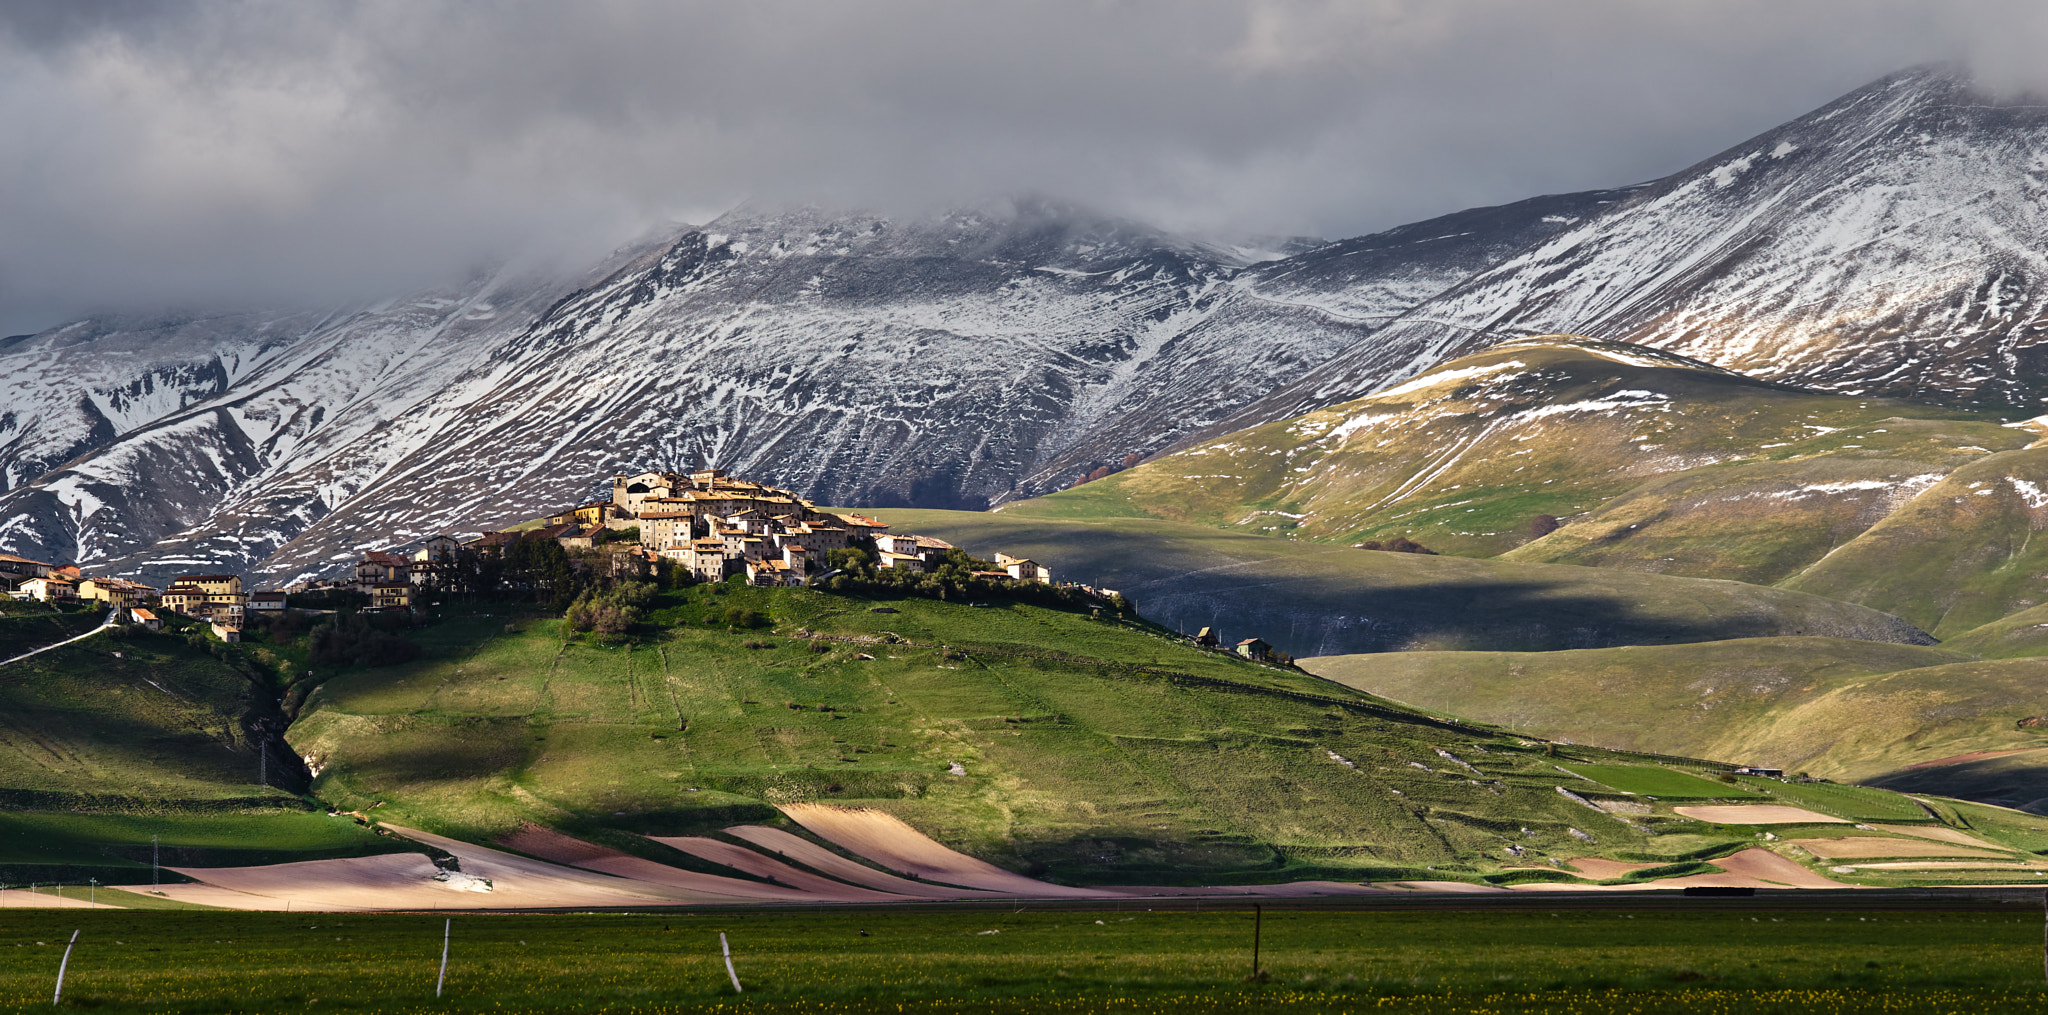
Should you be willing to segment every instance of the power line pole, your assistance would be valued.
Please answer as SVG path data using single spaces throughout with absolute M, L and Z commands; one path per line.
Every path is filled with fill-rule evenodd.
M 160 855 L 159 836 L 153 833 L 152 840 L 152 886 L 153 892 L 160 887 Z

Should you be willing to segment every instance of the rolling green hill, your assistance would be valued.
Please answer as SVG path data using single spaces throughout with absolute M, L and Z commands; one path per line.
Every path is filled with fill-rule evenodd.
M 781 822 L 774 805 L 812 801 L 881 808 L 955 847 L 1038 876 L 1076 883 L 1212 883 L 1321 877 L 1556 877 L 1542 856 L 1605 856 L 1677 862 L 1732 849 L 1755 834 L 1636 805 L 1607 812 L 1558 792 L 1560 763 L 1584 763 L 1707 788 L 1695 796 L 1741 801 L 1780 795 L 1775 789 L 1701 781 L 1711 765 L 1660 767 L 1654 759 L 1587 748 L 1560 748 L 1502 731 L 1447 722 L 1302 673 L 1201 650 L 1148 624 L 1007 602 L 977 605 L 722 585 L 663 593 L 648 628 L 612 644 L 566 633 L 555 619 L 455 615 L 418 635 L 430 654 L 412 664 L 347 671 L 326 681 L 309 699 L 289 738 L 318 774 L 313 791 L 338 806 L 473 841 L 488 841 L 530 822 L 673 864 L 685 859 L 634 834 L 699 834 L 744 821 Z M 772 627 L 734 630 L 726 620 L 741 608 L 772 617 Z M 1873 643 L 1867 651 L 1920 659 L 1933 650 Z M 1628 787 L 1585 786 L 1579 796 L 1624 798 Z
M 2038 439 L 1986 413 L 1799 390 L 1758 381 L 1656 350 L 1568 335 L 1508 342 L 1439 366 L 1406 383 L 1330 409 L 1226 435 L 1022 507 L 1049 517 L 1154 517 L 1329 542 L 1410 537 L 1441 553 L 1608 567 L 1770 584 L 1791 575 L 1852 538 L 1955 468 Z M 1564 526 L 1538 540 L 1530 529 L 1538 515 L 1555 516 Z
M 2048 600 L 2043 574 L 2048 574 L 2048 538 L 2037 548 L 2031 541 L 2034 533 L 2048 527 L 2048 448 L 2032 448 L 1994 454 L 1956 470 L 1854 539 L 1783 584 L 1787 587 L 1859 602 L 1899 615 L 1943 637 L 1989 624 Z
M 343 808 L 375 807 L 378 818 L 484 842 L 530 821 L 640 852 L 660 849 L 622 833 L 690 834 L 742 821 L 778 821 L 774 803 L 821 801 L 882 807 L 951 844 L 1033 873 L 1086 882 L 1288 877 L 1336 873 L 1354 877 L 1452 864 L 1473 872 L 1500 866 L 1503 822 L 1540 829 L 1539 839 L 1563 850 L 1569 825 L 1633 849 L 1649 848 L 1641 833 L 1552 793 L 1536 752 L 1495 734 L 1429 722 L 1314 677 L 1199 650 L 1147 627 L 1021 604 L 972 606 L 917 599 L 876 601 L 812 592 L 723 585 L 667 594 L 660 630 L 614 647 L 564 635 L 558 620 L 453 619 L 429 631 L 431 658 L 403 666 L 352 672 L 326 682 L 308 701 L 290 739 L 318 773 L 314 791 Z M 738 606 L 773 617 L 773 631 L 728 630 L 720 618 Z M 1469 754 L 1490 773 L 1483 782 L 1437 756 L 1438 747 Z M 1660 847 L 1703 844 L 1679 835 Z
M 1230 883 L 1318 878 L 1551 880 L 1572 877 L 1571 858 L 1604 857 L 1650 868 L 1578 867 L 1587 877 L 1653 877 L 1702 871 L 1696 863 L 1754 843 L 1761 828 L 1680 814 L 1676 805 L 1788 801 L 1843 821 L 1890 800 L 1889 820 L 1936 823 L 1901 796 L 1808 801 L 1816 789 L 1714 779 L 1714 765 L 1555 744 L 1414 710 L 1302 672 L 1200 649 L 1144 621 L 1002 601 L 973 604 L 719 584 L 662 592 L 634 633 L 605 641 L 513 607 L 459 608 L 407 633 L 424 654 L 399 665 L 320 667 L 280 697 L 294 719 L 285 738 L 312 778 L 305 802 L 250 784 L 249 730 L 278 704 L 266 661 L 305 665 L 278 632 L 232 647 L 178 633 L 106 636 L 37 657 L 35 670 L 10 670 L 9 738 L 0 742 L 0 789 L 17 795 L 0 824 L 0 874 L 135 879 L 152 833 L 173 850 L 166 860 L 207 866 L 414 849 L 309 804 L 482 843 L 532 824 L 663 862 L 703 870 L 706 864 L 642 836 L 710 834 L 739 822 L 792 826 L 775 806 L 804 801 L 880 808 L 952 846 L 1034 876 L 1075 883 Z M 1874 871 L 1858 876 L 1877 884 L 2032 876 L 2020 856 L 2004 872 Z M 1919 646 L 1853 642 L 1874 667 L 1951 657 Z M 2027 827 L 1989 811 L 1972 832 L 2022 848 Z M 32 716 L 39 741 L 19 737 L 15 716 Z M 122 795 L 90 796 L 91 785 L 124 787 Z M 53 746 L 65 760 L 36 763 Z
M 161 634 L 121 629 L 0 668 L 0 883 L 98 876 L 106 880 L 145 881 L 154 835 L 164 863 L 209 864 L 268 862 L 389 851 L 394 845 L 345 819 L 328 818 L 291 790 L 297 759 L 274 745 L 267 765 L 257 758 L 262 734 L 283 728 L 270 676 L 249 654 L 178 630 Z M 65 636 L 98 626 L 100 613 L 69 614 Z M 62 640 L 36 629 L 41 644 Z M 50 619 L 31 617 L 24 622 L 49 626 Z
M 2022 721 L 2048 715 L 2048 659 L 1977 660 L 1952 650 L 1808 638 L 1775 638 L 1688 645 L 1542 653 L 1397 653 L 1304 659 L 1303 666 L 1348 686 L 1527 731 L 1602 746 L 1726 758 L 1844 781 L 1891 785 L 2017 807 L 2039 805 L 2048 790 L 2017 785 L 2012 777 L 1979 778 L 1984 766 L 1966 770 L 1939 763 L 1978 752 L 2019 752 L 2048 748 L 2048 727 L 2021 725 Z

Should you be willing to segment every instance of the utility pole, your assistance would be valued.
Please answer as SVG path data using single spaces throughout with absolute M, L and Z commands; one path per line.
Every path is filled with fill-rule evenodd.
M 159 836 L 153 833 L 152 840 L 152 886 L 153 892 L 160 887 L 160 857 Z

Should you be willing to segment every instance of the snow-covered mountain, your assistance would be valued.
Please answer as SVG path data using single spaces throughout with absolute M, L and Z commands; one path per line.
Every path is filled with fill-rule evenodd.
M 362 548 L 522 519 L 590 495 L 613 470 L 715 464 L 843 505 L 976 507 L 1061 488 L 1096 466 L 1352 399 L 1499 340 L 1561 331 L 1652 346 L 1753 375 L 1838 391 L 2028 406 L 2048 396 L 2043 340 L 2048 273 L 2048 108 L 1992 103 L 1944 71 L 1896 74 L 1669 178 L 1627 189 L 1531 199 L 1274 257 L 1179 236 L 1046 200 L 1018 200 L 911 221 L 812 210 L 735 212 L 703 227 L 672 229 L 570 280 L 500 273 L 448 290 L 339 311 L 89 320 L 0 344 L 0 549 L 150 575 L 199 566 L 286 577 L 327 571 Z
M 1153 451 L 1286 383 L 1352 344 L 1377 320 L 1564 225 L 1554 209 L 1588 203 L 1567 198 L 1530 202 L 1420 231 L 1327 246 L 1278 264 L 1380 288 L 1318 307 L 1236 252 L 1046 201 L 1019 201 L 909 222 L 817 211 L 741 212 L 623 251 L 579 281 L 493 275 L 459 288 L 342 312 L 83 322 L 10 342 L 0 353 L 0 470 L 0 548 L 152 577 L 201 566 L 289 577 L 326 571 L 366 547 L 520 520 L 589 496 L 615 470 L 714 464 L 790 486 L 826 503 L 973 507 L 1060 487 L 1097 465 Z
M 1756 376 L 1832 391 L 2026 407 L 2048 403 L 2048 106 L 1993 101 L 1953 72 L 1927 68 L 1898 73 L 1672 175 L 1414 305 L 1372 337 L 1208 432 L 1221 432 L 1353 398 L 1449 358 L 1510 338 L 1562 332 L 1654 346 Z

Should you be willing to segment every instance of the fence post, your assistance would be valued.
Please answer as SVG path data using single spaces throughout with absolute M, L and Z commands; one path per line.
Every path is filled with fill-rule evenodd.
M 449 939 L 452 928 L 452 918 L 448 918 L 444 923 L 444 940 L 439 973 L 436 985 L 436 998 L 441 997 L 445 980 L 449 950 Z
M 726 968 L 736 993 L 743 993 L 743 989 L 736 975 L 727 938 L 725 932 L 720 932 L 721 949 L 723 954 Z
M 53 1006 L 61 1004 L 61 997 L 65 975 L 68 968 L 68 961 L 79 935 L 80 931 L 75 929 L 62 957 L 53 995 Z
M 1256 980 L 1260 971 L 1260 951 L 1262 932 L 1262 907 L 1255 903 L 1255 933 L 1252 978 Z

